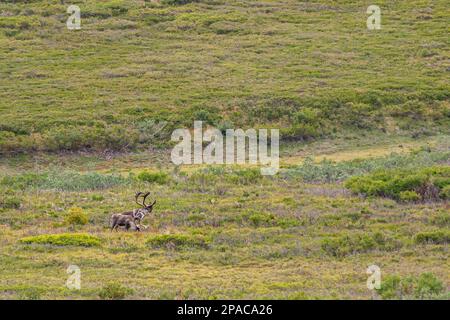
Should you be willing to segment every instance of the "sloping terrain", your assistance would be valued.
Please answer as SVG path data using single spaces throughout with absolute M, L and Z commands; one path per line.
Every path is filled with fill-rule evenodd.
M 221 0 L 211 1 L 161 0 L 159 4 L 148 1 L 69 1 L 81 7 L 82 30 L 66 29 L 68 0 L 9 0 L 0 2 L 0 299 L 379 299 L 449 299 L 450 186 L 449 19 L 449 1 L 377 1 L 382 11 L 382 30 L 366 30 L 368 1 Z M 263 177 L 255 166 L 174 166 L 170 160 L 170 135 L 175 128 L 192 127 L 195 119 L 220 128 L 281 128 L 280 173 Z M 151 198 L 158 200 L 153 213 L 143 221 L 148 227 L 141 232 L 109 231 L 110 214 L 138 208 L 133 195 L 138 191 L 151 191 Z M 381 272 L 381 289 L 368 290 L 366 269 L 375 264 Z M 69 289 L 65 283 L 79 269 L 81 277 L 80 290 Z

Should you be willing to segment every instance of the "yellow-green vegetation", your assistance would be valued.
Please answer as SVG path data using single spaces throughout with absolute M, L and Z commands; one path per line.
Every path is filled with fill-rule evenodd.
M 168 180 L 168 174 L 165 172 L 153 172 L 143 171 L 138 174 L 137 178 L 142 181 L 152 183 L 165 184 Z
M 448 261 L 449 227 L 450 104 L 448 23 L 450 16 L 448 1 L 378 1 L 382 11 L 382 29 L 369 31 L 366 27 L 368 1 L 161 0 L 161 4 L 138 0 L 69 1 L 81 8 L 82 30 L 66 30 L 67 0 L 9 0 L 0 3 L 0 299 L 370 299 L 375 295 L 384 299 L 448 299 L 450 272 Z M 281 128 L 281 170 L 276 176 L 262 176 L 257 166 L 172 166 L 170 159 L 170 136 L 175 128 L 191 127 L 196 119 L 223 130 L 230 128 Z M 158 200 L 153 211 L 143 222 L 142 232 L 109 231 L 110 215 L 138 208 L 133 199 L 136 191 L 151 191 L 149 198 Z M 367 289 L 367 267 L 375 264 L 381 268 L 382 287 L 375 293 Z M 65 286 L 70 264 L 81 268 L 81 290 L 71 290 Z
M 67 224 L 74 226 L 77 225 L 84 225 L 88 223 L 88 216 L 84 213 L 82 209 L 78 207 L 72 207 L 74 208 L 70 208 L 67 216 L 66 219 Z
M 100 245 L 101 241 L 98 237 L 86 234 L 53 234 L 49 235 L 42 235 L 26 237 L 21 239 L 20 242 L 27 244 L 46 244 L 58 246 L 85 246 L 87 247 Z
M 445 135 L 434 147 L 424 151 L 422 147 L 409 153 L 355 161 L 291 165 L 274 177 L 257 175 L 255 168 L 208 166 L 195 168 L 153 167 L 149 153 L 120 155 L 117 159 L 100 159 L 96 156 L 79 158 L 71 155 L 61 155 L 55 160 L 51 154 L 0 159 L 3 180 L 15 182 L 9 185 L 1 184 L 2 197 L 15 199 L 21 205 L 5 206 L 0 209 L 0 272 L 0 298 L 47 299 L 172 299 L 265 298 L 288 299 L 369 299 L 374 295 L 366 286 L 368 265 L 376 264 L 381 268 L 383 289 L 377 293 L 383 299 L 409 298 L 422 299 L 447 297 L 449 284 L 448 251 L 450 221 L 447 201 L 441 198 L 412 201 L 399 201 L 386 197 L 362 197 L 345 188 L 345 181 L 355 176 L 367 177 L 384 165 L 403 173 L 405 163 L 417 158 L 417 172 L 445 172 L 441 168 L 449 158 L 445 156 L 449 139 Z M 150 227 L 140 232 L 110 232 L 109 215 L 138 207 L 133 201 L 136 190 L 151 190 L 151 197 L 158 200 L 154 212 L 143 222 Z M 46 182 L 24 182 L 34 171 L 29 162 L 41 164 L 39 174 L 53 170 L 63 177 L 69 172 L 87 175 L 96 181 L 112 176 L 121 177 L 117 184 L 86 183 L 90 188 L 53 188 Z M 68 265 L 78 265 L 82 275 L 81 290 L 70 290 L 65 287 Z M 170 177 L 163 184 L 156 179 L 142 180 L 136 178 L 142 171 Z M 67 223 L 72 213 L 81 224 Z M 391 277 L 400 277 L 400 284 L 391 283 Z M 18 275 L 17 270 L 26 270 L 26 278 Z M 411 288 L 402 284 L 411 277 Z M 322 156 L 313 149 L 308 156 Z M 78 180 L 66 180 L 65 186 Z M 55 161 L 63 161 L 56 168 Z

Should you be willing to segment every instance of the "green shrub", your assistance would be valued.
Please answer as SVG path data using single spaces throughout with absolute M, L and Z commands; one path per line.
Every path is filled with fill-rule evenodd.
M 443 199 L 450 200 L 450 184 L 445 186 L 444 186 L 441 191 L 440 193 L 440 197 Z
M 295 141 L 299 140 L 303 141 L 304 140 L 309 140 L 316 137 L 320 136 L 320 132 L 318 127 L 314 125 L 307 123 L 300 123 L 287 128 L 282 128 L 280 131 L 281 138 L 284 140 L 295 140 Z
M 277 218 L 276 221 L 276 225 L 281 227 L 284 228 L 296 227 L 300 225 L 300 221 L 298 219 L 292 218 Z
M 263 226 L 273 225 L 275 222 L 275 217 L 273 214 L 261 213 L 256 213 L 249 215 L 247 218 L 252 225 L 256 226 L 260 226 L 265 225 Z
M 29 288 L 24 288 L 19 290 L 19 298 L 23 300 L 41 300 L 42 298 L 42 293 L 44 293 L 44 290 L 41 288 L 31 287 L 27 287 Z
M 182 5 L 190 3 L 198 2 L 198 0 L 161 0 L 162 5 L 163 4 L 172 5 Z
M 432 200 L 439 197 L 440 188 L 444 189 L 447 185 L 448 181 L 447 177 L 450 177 L 450 167 L 442 167 L 438 166 L 436 167 L 423 168 L 420 170 L 401 170 L 403 169 L 378 171 L 368 175 L 352 177 L 345 182 L 345 186 L 353 192 L 363 194 L 370 196 L 375 196 L 390 197 L 398 200 L 411 201 L 409 200 L 417 201 L 418 197 L 422 200 Z
M 104 196 L 100 195 L 92 195 L 91 199 L 94 201 L 102 201 L 104 200 Z
M 435 298 L 444 293 L 445 287 L 442 281 L 433 274 L 431 273 L 422 273 L 419 277 L 409 276 L 403 278 L 397 275 L 389 276 L 382 278 L 380 289 L 377 289 L 377 293 L 384 299 L 409 299 L 413 298 L 420 299 Z
M 250 168 L 248 169 L 242 169 L 234 170 L 230 173 L 226 175 L 227 181 L 228 179 L 231 183 L 238 184 L 247 185 L 254 184 L 258 182 L 262 179 L 263 176 L 261 174 L 260 169 L 256 168 Z
M 411 191 L 407 190 L 409 191 L 403 191 L 399 193 L 399 200 L 401 201 L 408 202 L 412 202 L 420 200 L 420 196 L 414 191 Z
M 134 290 L 117 283 L 109 283 L 102 288 L 99 293 L 99 297 L 102 299 L 113 300 L 119 300 L 123 299 L 127 296 L 133 294 Z
M 144 182 L 154 183 L 161 184 L 165 184 L 167 183 L 169 179 L 169 175 L 167 173 L 163 172 L 155 172 L 143 171 L 138 174 L 137 179 Z
M 446 212 L 440 213 L 438 211 L 438 214 L 436 216 L 430 217 L 429 222 L 430 220 L 430 223 L 438 226 L 445 227 L 447 226 L 450 227 L 450 213 L 444 213 Z
M 375 249 L 389 251 L 399 248 L 402 244 L 395 240 L 385 236 L 381 233 L 375 233 L 371 234 L 367 234 L 345 235 L 334 238 L 327 238 L 322 241 L 321 247 L 324 252 L 332 256 L 339 257 L 343 257 L 351 254 L 364 253 Z
M 415 293 L 415 297 L 422 299 L 437 296 L 445 291 L 445 287 L 443 282 L 439 279 L 432 273 L 424 273 L 419 276 L 416 282 L 414 293 Z
M 74 226 L 77 225 L 86 225 L 88 222 L 88 216 L 84 213 L 82 209 L 78 207 L 74 207 L 70 208 L 65 220 L 67 224 Z
M 201 235 L 174 234 L 168 234 L 164 235 L 159 235 L 153 236 L 148 239 L 146 243 L 152 247 L 157 248 L 163 248 L 161 247 L 170 248 L 186 248 L 190 247 L 205 248 L 209 245 L 210 239 L 205 237 Z
M 0 183 L 1 184 L 12 188 L 19 189 L 23 190 L 28 188 L 37 186 L 41 184 L 46 180 L 47 176 L 46 174 L 29 173 L 26 173 L 13 176 L 7 176 L 3 177 Z
M 437 244 L 443 244 L 450 243 L 450 232 L 446 230 L 444 231 L 443 231 L 421 232 L 417 234 L 416 234 L 414 238 L 414 241 L 419 244 L 430 244 L 428 243 Z
M 98 246 L 101 244 L 101 240 L 98 237 L 86 234 L 51 234 L 49 235 L 42 235 L 26 237 L 21 239 L 20 242 L 27 244 L 46 244 L 58 246 L 83 246 L 87 247 Z
M 5 197 L 0 199 L 0 208 L 5 209 L 16 209 L 20 208 L 22 200 L 21 199 L 14 196 L 7 196 Z

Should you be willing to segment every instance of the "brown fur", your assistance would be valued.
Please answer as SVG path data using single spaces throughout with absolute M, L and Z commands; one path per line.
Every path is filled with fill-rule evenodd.
M 133 217 L 128 215 L 120 214 L 113 214 L 111 217 L 110 228 L 111 226 L 111 231 L 116 230 L 116 232 L 119 226 L 123 227 L 127 230 L 131 229 L 133 230 L 140 231 L 140 227 L 136 224 Z

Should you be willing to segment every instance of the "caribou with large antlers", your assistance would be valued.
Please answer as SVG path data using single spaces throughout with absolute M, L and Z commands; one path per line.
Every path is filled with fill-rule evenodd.
M 150 205 L 146 204 L 146 200 L 150 193 L 150 192 L 145 193 L 141 192 L 137 192 L 135 195 L 135 202 L 142 207 L 131 211 L 125 212 L 118 214 L 113 214 L 111 217 L 111 230 L 117 229 L 120 226 L 124 226 L 127 230 L 131 228 L 140 232 L 141 228 L 141 222 L 145 217 L 147 215 L 151 213 L 156 202 L 156 199 Z M 142 203 L 138 203 L 139 197 L 143 197 Z M 148 226 L 143 225 L 144 229 Z

